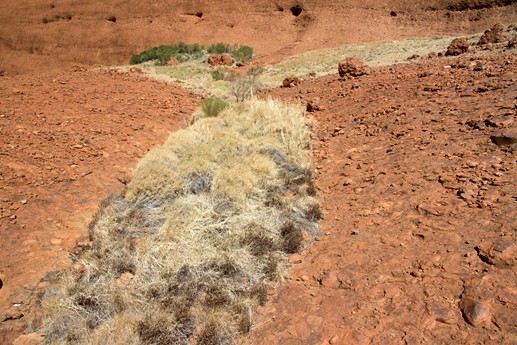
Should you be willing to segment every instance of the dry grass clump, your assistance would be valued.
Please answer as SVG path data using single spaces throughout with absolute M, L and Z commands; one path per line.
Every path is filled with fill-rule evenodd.
M 71 268 L 59 273 L 57 279 L 47 288 L 42 301 L 45 311 L 46 343 L 55 344 L 231 344 L 237 337 L 251 331 L 254 307 L 266 303 L 268 286 L 284 276 L 288 253 L 296 252 L 308 245 L 318 233 L 319 207 L 315 199 L 311 176 L 310 134 L 302 111 L 271 101 L 253 100 L 226 110 L 217 117 L 199 118 L 190 128 L 172 134 L 163 147 L 153 149 L 134 170 L 134 177 L 123 194 L 105 199 L 90 226 L 90 237 L 94 244 L 91 249 L 83 251 Z

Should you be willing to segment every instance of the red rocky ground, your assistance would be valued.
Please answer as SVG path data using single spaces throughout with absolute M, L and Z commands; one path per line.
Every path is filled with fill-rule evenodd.
M 121 74 L 114 72 L 76 70 L 51 75 L 0 77 L 0 212 L 0 236 L 2 240 L 0 255 L 0 277 L 3 283 L 0 293 L 0 344 L 8 344 L 31 323 L 29 313 L 34 304 L 36 293 L 45 283 L 37 284 L 48 272 L 69 264 L 68 256 L 77 242 L 87 240 L 87 225 L 101 200 L 122 190 L 131 170 L 148 149 L 164 142 L 170 132 L 184 126 L 199 102 L 198 97 L 180 88 L 146 79 L 137 74 Z M 32 326 L 37 327 L 40 321 L 36 320 Z
M 265 93 L 286 101 L 312 105 L 318 124 L 313 130 L 318 186 L 325 217 L 321 225 L 323 237 L 301 255 L 292 256 L 293 267 L 287 281 L 271 293 L 271 301 L 258 311 L 257 327 L 247 341 L 256 344 L 513 344 L 517 336 L 517 238 L 515 133 L 517 129 L 517 56 L 515 51 L 435 59 L 411 64 L 371 69 L 368 75 L 343 80 L 336 74 Z M 74 70 L 65 73 L 0 78 L 1 103 L 0 130 L 2 134 L 0 184 L 2 252 L 1 341 L 8 344 L 24 331 L 29 332 L 40 326 L 40 319 L 31 313 L 37 293 L 46 283 L 36 284 L 48 271 L 67 265 L 67 257 L 77 241 L 84 240 L 87 224 L 99 201 L 110 193 L 121 191 L 131 168 L 149 147 L 163 142 L 169 132 L 183 125 L 200 98 L 170 85 L 144 79 L 138 74 Z
M 517 83 L 517 53 L 508 53 L 469 57 L 435 59 L 412 64 L 373 69 L 369 75 L 342 81 L 337 74 L 299 84 L 290 88 L 280 88 L 266 93 L 288 102 L 317 104 L 321 110 L 311 113 L 318 122 L 314 135 L 314 151 L 316 156 L 317 180 L 325 216 L 321 226 L 324 237 L 300 256 L 292 256 L 293 269 L 287 281 L 272 293 L 272 302 L 259 311 L 260 317 L 250 343 L 259 344 L 517 344 Z M 510 134 L 497 145 L 493 142 L 502 133 Z
M 477 58 L 441 59 L 416 64 L 373 69 L 371 74 L 353 80 L 339 81 L 337 74 L 271 92 L 286 101 L 312 102 L 319 123 L 315 133 L 317 181 L 326 215 L 321 227 L 325 236 L 301 256 L 293 257 L 293 272 L 260 313 L 257 327 L 250 339 L 255 344 L 377 344 L 460 343 L 511 344 L 516 342 L 517 291 L 515 266 L 516 206 L 516 161 L 511 147 L 492 144 L 490 134 L 505 130 L 515 131 L 516 125 L 516 51 Z M 360 42 L 479 32 L 498 22 L 509 25 L 517 17 L 516 1 L 405 0 L 295 1 L 136 1 L 112 2 L 56 0 L 7 0 L 0 3 L 0 303 L 0 344 L 9 344 L 23 332 L 31 332 L 41 324 L 31 312 L 47 272 L 66 266 L 74 245 L 86 237 L 87 225 L 99 201 L 112 193 L 122 191 L 129 172 L 150 147 L 162 143 L 169 132 L 183 126 L 201 97 L 176 87 L 143 79 L 140 75 L 90 71 L 71 67 L 127 63 L 131 55 L 151 46 L 181 41 L 207 43 L 219 41 L 251 45 L 261 65 L 303 51 Z

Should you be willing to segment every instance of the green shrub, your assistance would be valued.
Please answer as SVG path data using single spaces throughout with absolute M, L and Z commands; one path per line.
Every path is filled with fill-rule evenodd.
M 129 64 L 137 64 L 148 61 L 156 60 L 160 64 L 166 64 L 167 62 L 174 54 L 177 51 L 174 46 L 169 46 L 164 45 L 152 48 L 132 57 Z
M 221 99 L 213 97 L 210 97 L 202 102 L 201 105 L 201 109 L 205 116 L 208 117 L 215 117 L 221 112 L 227 108 L 229 107 L 229 103 Z
M 188 54 L 192 55 L 196 53 L 201 52 L 203 49 L 203 47 L 196 43 L 191 45 L 186 44 L 182 42 L 181 42 L 177 44 L 178 49 L 178 53 L 183 54 Z
M 211 73 L 213 80 L 217 81 L 221 80 L 225 80 L 226 74 L 224 70 L 220 69 L 216 69 L 211 72 Z
M 240 46 L 237 50 L 233 51 L 232 55 L 236 61 L 245 62 L 247 62 L 251 60 L 253 56 L 253 49 L 249 46 Z
M 181 42 L 174 45 L 163 45 L 156 47 L 154 47 L 139 54 L 133 56 L 130 60 L 130 64 L 137 64 L 148 61 L 157 60 L 157 65 L 166 65 L 172 56 L 177 57 L 179 61 L 186 61 L 191 59 L 200 57 L 203 53 L 204 47 L 196 43 L 191 45 Z
M 218 42 L 220 43 L 213 44 L 208 47 L 207 52 L 211 54 L 216 54 L 231 53 L 232 50 L 229 44 L 224 44 L 226 43 Z
M 201 58 L 205 53 L 214 54 L 218 54 L 231 53 L 236 61 L 242 62 L 246 62 L 252 59 L 253 53 L 253 49 L 248 46 L 241 46 L 236 49 L 236 46 L 220 42 L 215 44 L 212 44 L 207 48 L 196 43 L 191 45 L 181 42 L 173 45 L 161 45 L 144 51 L 139 54 L 133 55 L 130 60 L 130 65 L 138 64 L 149 61 L 156 61 L 156 65 L 166 65 L 169 60 L 174 56 L 181 62 Z

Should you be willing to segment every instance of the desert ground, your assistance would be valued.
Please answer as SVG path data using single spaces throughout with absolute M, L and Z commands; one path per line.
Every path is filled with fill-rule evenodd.
M 90 246 L 88 226 L 103 199 L 126 190 L 136 165 L 153 148 L 163 144 L 172 132 L 190 127 L 192 115 L 213 90 L 193 81 L 173 79 L 169 67 L 127 66 L 132 55 L 154 46 L 179 42 L 206 44 L 224 42 L 254 47 L 253 61 L 230 69 L 243 76 L 250 68 L 263 67 L 265 77 L 274 74 L 255 95 L 260 99 L 273 99 L 307 109 L 306 116 L 313 119 L 311 135 L 316 196 L 321 208 L 320 235 L 300 252 L 289 256 L 286 279 L 267 286 L 267 302 L 253 310 L 253 323 L 248 332 L 232 339 L 236 344 L 517 344 L 517 42 L 517 1 L 402 1 L 256 1 L 252 2 L 164 1 L 91 2 L 26 0 L 0 3 L 0 344 L 44 344 L 45 324 L 40 302 L 55 272 L 69 268 L 79 248 Z M 338 61 L 354 54 L 368 65 L 365 75 L 339 77 L 337 63 L 331 62 L 331 69 L 320 67 L 330 56 Z M 505 28 L 503 41 L 476 46 L 481 34 L 497 24 Z M 444 56 L 447 45 L 456 37 L 465 37 L 472 46 L 459 56 Z M 277 79 L 283 72 L 301 79 L 285 87 Z M 303 71 L 292 66 L 310 60 L 311 64 Z

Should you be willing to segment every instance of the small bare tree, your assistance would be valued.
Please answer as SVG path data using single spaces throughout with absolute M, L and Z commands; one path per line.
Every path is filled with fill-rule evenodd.
M 241 77 L 232 83 L 231 90 L 236 99 L 236 102 L 242 102 L 252 96 L 252 90 L 251 85 L 247 77 Z
M 236 99 L 236 102 L 242 102 L 247 99 L 253 97 L 258 88 L 257 77 L 263 72 L 263 68 L 259 67 L 253 67 L 248 70 L 246 77 L 241 77 L 234 81 L 231 88 L 232 92 Z

